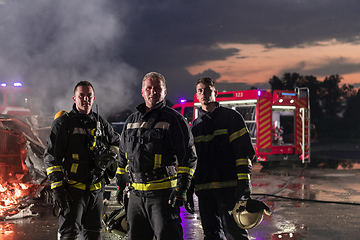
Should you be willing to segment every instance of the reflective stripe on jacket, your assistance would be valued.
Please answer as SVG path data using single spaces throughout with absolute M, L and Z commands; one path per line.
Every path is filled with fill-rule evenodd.
M 195 172 L 197 158 L 194 147 L 193 138 L 188 125 L 184 117 L 174 110 L 166 106 L 164 100 L 148 113 L 145 113 L 145 104 L 141 104 L 137 108 L 138 111 L 129 116 L 125 123 L 121 136 L 120 151 L 120 158 L 117 171 L 117 174 L 122 175 L 127 172 L 136 173 L 145 173 L 164 166 L 176 166 L 177 170 L 178 176 L 167 176 L 160 179 L 153 180 L 143 183 L 132 183 L 133 189 L 145 195 L 152 195 L 161 194 L 162 190 L 167 191 L 180 184 L 186 185 Z
M 198 159 L 198 165 L 195 174 L 195 191 L 208 190 L 216 190 L 229 188 L 237 186 L 237 180 L 250 180 L 250 175 L 252 168 L 251 161 L 255 153 L 248 130 L 242 117 L 237 111 L 223 107 L 216 103 L 216 107 L 213 112 L 209 113 L 199 109 L 199 117 L 193 121 L 191 128 L 194 138 Z

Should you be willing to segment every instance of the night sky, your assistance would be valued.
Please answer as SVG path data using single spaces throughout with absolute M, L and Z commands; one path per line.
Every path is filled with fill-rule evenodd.
M 333 74 L 340 74 L 343 78 L 342 84 L 352 84 L 358 88 L 360 81 L 360 2 L 353 0 L 264 0 L 242 1 L 237 0 L 225 1 L 206 0 L 194 1 L 163 1 L 79 0 L 0 0 L 0 82 L 8 82 L 21 81 L 33 91 L 42 107 L 43 111 L 52 112 L 70 108 L 72 104 L 73 87 L 79 80 L 88 80 L 94 83 L 97 103 L 102 114 L 106 114 L 131 108 L 142 101 L 140 90 L 142 77 L 149 71 L 157 71 L 163 74 L 167 81 L 168 94 L 167 99 L 175 104 L 180 97 L 191 99 L 195 91 L 194 83 L 200 76 L 210 76 L 216 80 L 221 88 L 235 90 L 249 89 L 252 85 L 262 89 L 269 89 L 268 81 L 274 75 L 280 77 L 286 72 L 296 72 L 302 75 L 314 75 L 320 80 Z

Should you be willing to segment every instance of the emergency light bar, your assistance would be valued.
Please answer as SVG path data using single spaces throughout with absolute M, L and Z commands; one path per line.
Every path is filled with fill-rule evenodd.
M 281 95 L 294 96 L 296 96 L 296 93 L 281 93 Z
M 232 104 L 252 104 L 250 103 L 256 104 L 257 100 L 237 100 L 235 101 L 221 101 L 220 103 L 221 105 Z M 200 107 L 201 105 L 201 103 L 194 103 L 195 106 Z
M 8 85 L 5 83 L 1 83 L 0 86 L 2 87 L 6 87 Z
M 221 103 L 222 105 L 227 104 L 248 104 L 255 103 L 258 101 L 256 100 L 238 100 L 236 101 L 221 101 Z

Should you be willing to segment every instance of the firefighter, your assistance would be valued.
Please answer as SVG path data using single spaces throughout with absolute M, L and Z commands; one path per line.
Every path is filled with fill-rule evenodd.
M 211 78 L 205 77 L 199 79 L 196 83 L 196 96 L 202 106 L 199 109 L 199 117 L 193 121 L 191 128 L 194 138 L 195 145 L 198 158 L 198 163 L 194 178 L 195 184 L 195 193 L 198 198 L 199 209 L 201 221 L 204 232 L 204 239 L 248 239 L 248 234 L 246 230 L 239 228 L 230 213 L 234 207 L 237 201 L 243 198 L 249 198 L 251 192 L 250 175 L 252 168 L 251 161 L 255 153 L 248 130 L 242 116 L 236 111 L 228 108 L 222 107 L 216 101 L 217 92 L 214 81 Z
M 80 234 L 84 235 L 85 239 L 92 240 L 97 240 L 101 239 L 101 226 L 103 211 L 103 179 L 106 174 L 107 169 L 118 157 L 118 148 L 120 140 L 119 135 L 114 132 L 110 124 L 91 109 L 95 99 L 95 94 L 94 89 L 90 82 L 86 81 L 81 81 L 75 85 L 73 98 L 74 102 L 72 110 L 68 113 L 65 112 L 54 120 L 52 124 L 45 151 L 44 158 L 47 174 L 51 183 L 51 188 L 53 192 L 55 206 L 59 209 L 57 214 L 59 218 L 58 239 L 79 239 Z
M 124 175 L 128 171 L 131 184 L 127 210 L 128 238 L 134 240 L 152 240 L 154 236 L 158 239 L 172 239 L 176 240 L 183 239 L 183 233 L 180 215 L 180 207 L 186 203 L 186 194 L 196 167 L 197 158 L 194 147 L 193 138 L 188 124 L 183 116 L 166 105 L 165 98 L 167 90 L 164 76 L 154 71 L 144 75 L 141 92 L 145 102 L 137 106 L 137 111 L 127 118 L 121 136 L 120 155 L 117 172 L 117 183 L 121 191 L 125 186 Z

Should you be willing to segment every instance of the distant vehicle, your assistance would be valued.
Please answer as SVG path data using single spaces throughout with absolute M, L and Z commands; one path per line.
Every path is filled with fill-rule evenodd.
M 316 136 L 315 126 L 310 124 L 310 113 L 309 92 L 309 88 L 297 88 L 293 91 L 285 90 L 275 90 L 272 92 L 257 90 L 258 89 L 239 91 L 219 92 L 216 100 L 223 106 L 237 110 L 242 115 L 249 130 L 256 153 L 255 159 L 265 167 L 276 166 L 282 161 L 297 161 L 301 160 L 304 163 L 310 162 L 310 143 Z M 198 117 L 198 108 L 201 106 L 195 95 L 194 102 L 190 102 L 175 104 L 172 108 L 177 110 L 183 115 L 192 112 L 192 120 Z M 193 109 L 189 108 L 193 105 Z
M 123 127 L 128 116 L 131 115 L 132 112 L 130 110 L 126 110 L 116 114 L 108 119 L 108 120 L 111 124 L 115 132 L 121 134 Z
M 24 116 L 33 115 L 33 107 L 32 96 L 30 90 L 26 88 L 22 87 L 22 83 L 14 83 L 13 86 L 8 86 L 2 82 L 0 85 L 0 114 L 5 114 L 17 116 Z
M 188 102 L 184 100 L 181 100 L 183 101 L 179 103 L 174 105 L 172 108 L 179 112 L 182 115 L 186 118 L 189 124 L 192 122 L 193 118 L 194 106 L 194 102 Z

